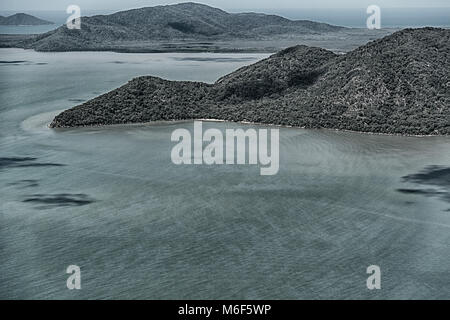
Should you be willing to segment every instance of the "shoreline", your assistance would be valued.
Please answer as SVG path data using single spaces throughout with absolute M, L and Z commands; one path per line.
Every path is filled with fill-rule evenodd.
M 390 27 L 373 31 L 363 27 L 352 27 L 317 34 L 313 33 L 307 34 L 288 33 L 277 35 L 256 36 L 247 38 L 231 37 L 191 38 L 159 38 L 144 40 L 116 40 L 111 43 L 98 43 L 94 45 L 68 46 L 64 47 L 46 46 L 36 47 L 31 44 L 43 34 L 0 34 L 0 48 L 12 48 L 29 49 L 39 52 L 104 52 L 127 53 L 202 53 L 206 52 L 213 53 L 274 53 L 286 48 L 301 44 L 313 47 L 320 47 L 336 53 L 351 51 L 369 42 L 391 34 L 403 28 Z M 343 37 L 347 41 L 342 41 Z
M 448 78 L 448 61 L 445 54 L 447 47 L 450 31 L 435 28 L 405 29 L 357 48 L 342 56 L 322 48 L 299 45 L 285 49 L 267 58 L 250 65 L 242 67 L 220 78 L 214 83 L 168 80 L 153 76 L 142 76 L 134 78 L 124 85 L 74 107 L 56 116 L 50 125 L 51 128 L 101 127 L 112 125 L 152 125 L 174 123 L 178 121 L 196 121 L 223 122 L 305 129 L 321 129 L 379 135 L 418 137 L 449 136 L 448 107 L 445 88 Z M 405 65 L 404 60 L 417 62 L 417 66 L 410 71 Z
M 47 129 L 58 131 L 78 129 L 88 129 L 90 128 L 95 129 L 121 127 L 153 126 L 163 125 L 167 125 L 193 122 L 197 121 L 208 122 L 229 123 L 251 125 L 298 129 L 307 130 L 322 130 L 338 132 L 344 132 L 360 134 L 386 136 L 409 137 L 421 138 L 432 137 L 450 137 L 450 135 L 410 135 L 406 134 L 384 133 L 357 131 L 345 129 L 321 128 L 311 128 L 283 125 L 261 123 L 246 121 L 231 121 L 219 119 L 207 118 L 202 118 L 198 119 L 172 120 L 165 120 L 145 122 L 114 124 L 91 125 L 68 127 L 60 127 L 54 128 L 50 127 L 51 122 L 46 124 Z
M 181 49 L 167 50 L 161 49 L 162 50 L 153 49 L 145 50 L 141 50 L 101 49 L 95 49 L 65 50 L 58 51 L 48 50 L 37 50 L 33 48 L 16 47 L 12 47 L 0 46 L 0 49 L 12 49 L 31 50 L 38 53 L 106 53 L 133 54 L 150 54 L 173 53 L 203 53 L 226 54 L 271 54 L 275 53 L 280 49 L 276 48 L 268 48 L 234 49 L 223 49 L 211 50 L 207 49 L 203 50 L 189 50 Z

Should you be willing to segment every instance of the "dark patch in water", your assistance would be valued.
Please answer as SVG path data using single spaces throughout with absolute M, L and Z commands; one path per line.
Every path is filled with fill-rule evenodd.
M 436 165 L 426 167 L 423 171 L 418 173 L 405 176 L 401 179 L 406 182 L 410 182 L 424 184 L 442 186 L 446 187 L 450 187 L 450 167 L 440 166 Z
M 87 100 L 83 99 L 68 99 L 68 101 L 73 102 L 84 102 Z
M 7 65 L 11 66 L 11 65 L 15 66 L 30 65 L 46 65 L 49 63 L 41 62 L 35 63 L 27 61 L 18 60 L 16 61 L 0 61 L 0 65 Z
M 444 200 L 450 202 L 450 193 L 448 192 L 438 190 L 434 189 L 397 189 L 397 191 L 406 194 L 417 194 L 427 196 L 432 196 L 439 197 Z
M 0 59 L 0 64 L 15 64 L 24 63 L 28 61 L 16 60 L 18 61 L 1 61 Z
M 45 163 L 33 162 L 37 160 L 37 158 L 29 157 L 10 157 L 6 158 L 0 158 L 0 169 L 7 168 L 13 168 L 34 167 L 44 167 L 65 166 L 64 164 L 52 163 Z
M 409 175 L 402 177 L 402 181 L 405 182 L 424 185 L 439 187 L 440 189 L 429 188 L 409 189 L 397 189 L 397 191 L 402 193 L 409 194 L 416 194 L 420 195 L 438 197 L 444 201 L 450 202 L 450 167 L 439 166 L 437 165 L 427 167 L 419 173 Z
M 45 205 L 43 206 L 36 207 L 36 209 L 48 209 L 58 207 L 69 207 L 84 206 L 92 203 L 96 201 L 85 194 L 70 194 L 64 193 L 62 194 L 36 194 L 30 195 L 24 200 L 21 202 L 27 203 L 31 203 Z
M 437 191 L 434 189 L 397 189 L 397 191 L 402 193 L 409 194 L 413 194 L 430 195 L 434 195 L 439 191 Z

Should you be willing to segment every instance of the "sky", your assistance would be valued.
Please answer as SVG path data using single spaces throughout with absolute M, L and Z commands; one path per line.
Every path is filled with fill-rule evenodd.
M 382 7 L 403 7 L 407 8 L 416 7 L 450 7 L 450 0 L 349 0 L 275 0 L 201 0 L 194 1 L 227 10 L 238 9 L 244 9 L 257 11 L 264 9 L 289 9 L 312 8 L 366 8 L 372 4 Z M 72 4 L 78 5 L 83 10 L 120 10 L 150 6 L 179 3 L 189 1 L 163 0 L 1 0 L 0 5 L 0 10 L 15 11 L 48 10 L 63 10 Z

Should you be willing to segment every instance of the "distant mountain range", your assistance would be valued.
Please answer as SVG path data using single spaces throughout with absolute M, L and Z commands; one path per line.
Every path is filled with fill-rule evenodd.
M 384 38 L 373 41 L 346 54 L 339 55 L 324 49 L 302 46 L 291 47 L 257 63 L 240 69 L 218 80 L 215 84 L 169 81 L 153 77 L 140 77 L 117 89 L 64 112 L 57 116 L 52 123 L 52 127 L 70 127 L 147 122 L 161 120 L 216 119 L 231 121 L 243 121 L 310 128 L 326 128 L 379 133 L 423 135 L 450 135 L 450 29 L 423 28 L 402 30 Z
M 396 30 L 373 30 L 348 28 L 305 20 L 294 21 L 279 16 L 256 13 L 228 13 L 219 9 L 196 3 L 180 3 L 182 4 L 151 7 L 123 11 L 108 15 L 99 15 L 81 18 L 81 29 L 68 29 L 66 25 L 43 34 L 33 35 L 0 35 L 0 47 L 14 47 L 44 51 L 105 51 L 128 52 L 274 52 L 300 43 L 315 46 L 320 46 L 338 52 L 346 52 L 370 41 L 392 33 Z
M 44 20 L 38 18 L 24 13 L 18 13 L 7 17 L 1 16 L 0 17 L 0 25 L 8 25 L 15 26 L 24 25 L 28 26 L 45 25 L 50 25 L 54 23 Z
M 347 28 L 332 25 L 304 20 L 294 21 L 278 16 L 255 13 L 244 13 L 232 14 L 219 9 L 196 3 L 184 3 L 180 4 L 151 7 L 123 11 L 108 15 L 100 15 L 89 17 L 81 17 L 81 30 L 71 30 L 64 25 L 54 30 L 21 42 L 18 47 L 32 48 L 41 51 L 112 50 L 128 46 L 133 42 L 143 43 L 147 41 L 190 40 L 209 41 L 213 40 L 258 39 L 283 35 L 318 35 L 330 32 L 338 32 Z

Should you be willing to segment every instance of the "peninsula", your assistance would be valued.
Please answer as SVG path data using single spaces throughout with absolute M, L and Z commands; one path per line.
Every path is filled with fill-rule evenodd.
M 119 88 L 59 114 L 51 124 L 52 128 L 92 126 L 149 122 L 163 120 L 216 119 L 239 122 L 243 121 L 309 128 L 325 128 L 378 133 L 416 135 L 450 135 L 450 29 L 428 28 L 404 29 L 386 37 L 369 43 L 343 55 L 339 55 L 325 49 L 303 46 L 291 47 L 257 63 L 240 69 L 220 79 L 214 84 L 194 82 L 169 81 L 149 76 L 140 77 Z

